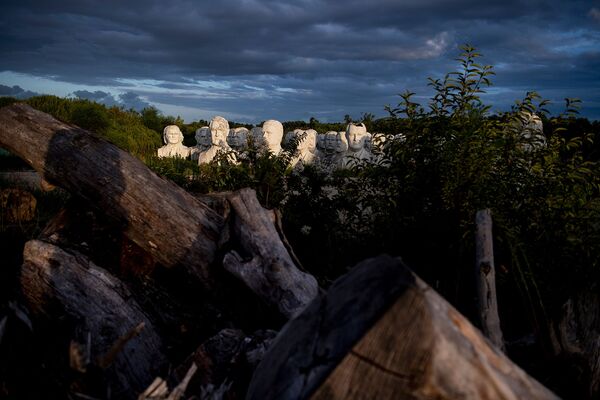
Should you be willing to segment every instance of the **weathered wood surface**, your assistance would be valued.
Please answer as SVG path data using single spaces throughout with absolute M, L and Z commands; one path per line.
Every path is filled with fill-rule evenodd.
M 276 215 L 274 211 L 264 209 L 258 201 L 254 192 L 249 189 L 243 189 L 226 196 L 233 210 L 232 217 L 233 232 L 237 240 L 238 246 L 226 254 L 223 260 L 224 268 L 242 281 L 256 293 L 264 299 L 278 305 L 280 313 L 290 318 L 305 307 L 318 293 L 318 285 L 314 277 L 298 269 L 280 237 L 276 227 Z
M 553 399 L 557 397 L 512 363 L 503 353 L 491 346 L 478 330 L 397 259 L 383 256 L 360 263 L 348 274 L 335 282 L 327 294 L 316 299 L 303 312 L 284 327 L 255 372 L 248 393 L 248 399 L 459 399 Z
M 305 307 L 318 291 L 317 281 L 311 275 L 298 270 L 274 226 L 275 222 L 266 217 L 273 213 L 262 208 L 256 199 L 255 192 L 248 189 L 223 195 L 227 202 L 215 211 L 178 186 L 154 174 L 142 162 L 103 139 L 80 128 L 63 123 L 24 104 L 16 104 L 0 109 L 0 144 L 29 163 L 45 179 L 69 191 L 103 212 L 122 227 L 124 234 L 156 261 L 168 267 L 180 265 L 197 277 L 207 291 L 215 290 L 215 268 L 221 268 L 222 264 L 260 297 L 286 317 L 290 317 Z M 221 247 L 236 249 L 221 260 Z M 239 236 L 231 236 L 230 226 Z
M 155 260 L 168 267 L 180 264 L 188 266 L 206 285 L 210 286 L 210 266 L 214 261 L 218 242 L 223 226 L 223 219 L 180 187 L 159 177 L 151 171 L 139 160 L 103 139 L 80 128 L 63 123 L 46 114 L 23 104 L 15 104 L 0 109 L 0 145 L 26 161 L 45 179 L 88 201 L 94 206 L 103 210 L 107 215 L 120 223 L 129 238 L 152 255 Z
M 196 395 L 200 398 L 206 398 L 204 394 L 220 390 L 227 393 L 223 398 L 244 398 L 252 374 L 278 332 L 267 330 L 259 330 L 248 336 L 242 330 L 228 328 L 220 331 L 214 336 L 203 342 L 174 372 L 174 380 L 181 380 L 191 365 L 197 365 L 198 373 L 189 383 L 188 396 Z
M 490 209 L 485 209 L 476 212 L 476 233 L 475 237 L 476 259 L 475 264 L 477 296 L 478 302 L 478 309 L 482 331 L 498 349 L 504 351 L 505 347 L 499 318 L 495 274 L 492 227 L 492 219 Z
M 117 385 L 113 391 L 115 395 L 120 392 L 123 397 L 134 397 L 146 388 L 166 365 L 162 341 L 152 324 L 139 305 L 132 297 L 130 292 L 121 282 L 77 252 L 67 252 L 52 244 L 37 240 L 33 240 L 26 243 L 24 251 L 24 261 L 21 274 L 22 287 L 30 310 L 39 317 L 60 318 L 68 317 L 79 330 L 90 334 L 92 354 L 95 364 L 109 369 L 107 373 L 113 377 L 109 380 Z M 119 339 L 131 335 L 132 329 L 139 327 L 143 322 L 143 328 L 136 337 L 129 337 L 126 343 Z M 115 343 L 123 348 L 117 349 Z M 107 367 L 112 361 L 113 367 Z

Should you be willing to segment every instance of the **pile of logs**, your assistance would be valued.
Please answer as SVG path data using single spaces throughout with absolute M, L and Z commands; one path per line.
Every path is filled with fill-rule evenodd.
M 21 104 L 0 108 L 0 146 L 27 161 L 45 180 L 71 193 L 73 201 L 51 221 L 39 237 L 25 244 L 21 274 L 22 291 L 34 323 L 50 332 L 67 332 L 70 367 L 80 375 L 70 387 L 71 393 L 99 398 L 241 398 L 259 399 L 278 398 L 440 398 L 555 399 L 554 395 L 513 364 L 457 312 L 397 259 L 383 257 L 363 262 L 325 293 L 301 266 L 284 235 L 279 213 L 262 207 L 251 189 L 196 197 L 152 172 L 140 161 L 100 137 Z

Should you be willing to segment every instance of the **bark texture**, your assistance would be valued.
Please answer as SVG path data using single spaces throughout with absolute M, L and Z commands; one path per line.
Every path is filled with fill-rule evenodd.
M 272 212 L 260 207 L 254 191 L 247 189 L 214 197 L 217 212 L 178 186 L 154 174 L 142 162 L 103 139 L 82 129 L 61 122 L 24 104 L 16 104 L 0 109 L 0 144 L 29 163 L 45 179 L 63 188 L 98 209 L 122 227 L 123 234 L 157 262 L 167 267 L 182 266 L 197 278 L 207 292 L 215 289 L 215 269 L 223 266 L 241 280 L 263 300 L 286 317 L 294 315 L 306 306 L 318 292 L 317 282 L 311 275 L 297 269 L 276 228 Z M 233 249 L 222 261 L 223 248 Z
M 285 326 L 255 372 L 248 393 L 248 399 L 446 399 L 556 399 L 557 397 L 524 372 L 495 348 L 459 313 L 397 259 L 382 256 L 361 263 L 348 274 L 336 281 L 327 294 L 313 301 L 307 309 Z
M 69 318 L 79 331 L 89 334 L 90 348 L 93 357 L 90 361 L 104 368 L 109 368 L 110 381 L 116 384 L 113 390 L 125 397 L 134 397 L 146 388 L 166 365 L 162 341 L 150 321 L 129 291 L 121 282 L 77 252 L 67 252 L 52 244 L 37 240 L 26 242 L 21 278 L 22 286 L 30 309 L 37 317 L 41 315 L 50 318 Z
M 280 237 L 276 228 L 277 216 L 274 211 L 264 209 L 259 203 L 254 192 L 249 189 L 243 189 L 226 196 L 233 210 L 232 219 L 233 231 L 239 245 L 236 249 L 226 254 L 223 260 L 224 268 L 240 279 L 256 293 L 264 299 L 277 304 L 281 313 L 289 318 L 293 316 L 304 308 L 318 293 L 318 285 L 314 277 L 296 268 L 294 261 Z
M 213 211 L 177 185 L 161 178 L 148 169 L 141 161 L 103 139 L 80 128 L 63 123 L 46 114 L 23 104 L 16 104 L 0 109 L 0 145 L 26 161 L 46 180 L 86 200 L 123 226 L 126 235 L 139 246 L 150 253 L 155 260 L 168 267 L 180 264 L 185 265 L 209 287 L 211 277 L 209 266 L 214 262 L 218 242 L 223 226 L 223 219 Z

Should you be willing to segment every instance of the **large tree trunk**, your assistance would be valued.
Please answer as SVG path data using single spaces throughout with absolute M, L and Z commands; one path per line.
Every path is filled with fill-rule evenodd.
M 76 360 L 76 368 L 82 371 L 91 367 L 99 367 L 107 370 L 108 380 L 117 386 L 111 389 L 115 396 L 133 398 L 142 392 L 167 365 L 167 360 L 163 353 L 163 343 L 151 322 L 129 291 L 120 281 L 78 252 L 67 252 L 52 244 L 37 240 L 26 242 L 21 278 L 22 287 L 30 309 L 36 315 L 57 320 L 70 321 L 67 325 L 75 327 L 69 333 L 74 336 L 76 331 L 83 337 L 74 338 L 83 341 L 91 355 L 91 359 L 83 362 Z M 89 343 L 84 339 L 89 336 Z
M 210 284 L 209 267 L 214 260 L 224 219 L 176 185 L 159 177 L 147 168 L 141 161 L 99 137 L 79 128 L 61 122 L 24 104 L 16 104 L 0 109 L 0 145 L 26 161 L 45 179 L 90 202 L 122 225 L 129 238 L 152 255 L 155 260 L 168 267 L 180 264 L 188 265 L 206 284 Z
M 555 395 L 530 377 L 495 348 L 459 313 L 397 259 L 383 256 L 362 262 L 349 273 L 335 282 L 326 295 L 318 297 L 297 317 L 287 323 L 255 372 L 248 393 L 248 399 L 437 399 L 556 399 Z
M 318 286 L 314 277 L 297 269 L 275 229 L 265 227 L 265 218 L 269 213 L 257 203 L 253 190 L 230 194 L 233 206 L 223 208 L 224 215 L 220 215 L 178 186 L 161 178 L 148 169 L 142 162 L 101 138 L 84 130 L 61 122 L 24 104 L 16 104 L 0 109 L 0 144 L 29 163 L 45 179 L 85 200 L 122 226 L 125 235 L 158 262 L 167 267 L 181 265 L 197 277 L 209 292 L 214 286 L 214 268 L 222 268 L 219 250 L 221 245 L 260 253 L 242 255 L 256 261 L 248 268 L 228 257 L 226 266 L 263 299 L 288 318 L 299 311 L 318 293 Z M 260 252 L 261 247 L 244 243 L 253 237 L 243 232 L 258 232 L 265 243 L 263 247 L 277 249 L 271 255 Z M 227 218 L 232 222 L 235 232 L 239 232 L 241 237 L 231 236 Z M 253 279 L 252 274 L 261 276 Z

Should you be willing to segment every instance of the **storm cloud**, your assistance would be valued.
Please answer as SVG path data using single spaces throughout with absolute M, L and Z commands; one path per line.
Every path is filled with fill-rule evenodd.
M 527 1 L 513 0 L 481 2 L 466 0 L 449 2 L 438 0 L 403 1 L 375 0 L 370 2 L 321 0 L 277 1 L 270 0 L 178 1 L 64 1 L 60 2 L 9 0 L 0 4 L 0 70 L 32 77 L 28 90 L 41 91 L 34 85 L 39 78 L 98 89 L 84 92 L 109 94 L 97 101 L 114 101 L 137 109 L 149 104 L 181 114 L 187 119 L 206 118 L 215 113 L 252 122 L 273 118 L 285 120 L 315 117 L 321 120 L 341 120 L 345 114 L 358 115 L 363 111 L 383 115 L 383 105 L 398 103 L 397 93 L 408 89 L 418 93 L 424 101 L 431 91 L 427 86 L 427 76 L 439 77 L 455 68 L 460 44 L 472 43 L 485 55 L 481 62 L 495 66 L 494 88 L 485 97 L 498 110 L 506 109 L 528 91 L 535 90 L 558 105 L 567 97 L 580 97 L 584 102 L 583 115 L 600 119 L 600 6 L 590 1 Z M 12 87 L 15 83 L 0 80 L 0 84 Z
M 26 90 L 17 85 L 12 86 L 12 87 L 0 84 L 0 96 L 13 97 L 19 99 L 25 99 L 39 95 L 39 93 L 34 92 Z

